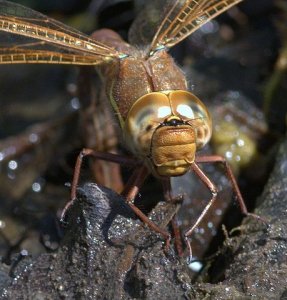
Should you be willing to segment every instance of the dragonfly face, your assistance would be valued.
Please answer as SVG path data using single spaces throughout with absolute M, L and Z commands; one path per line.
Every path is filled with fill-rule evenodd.
M 194 161 L 196 151 L 207 143 L 211 134 L 211 120 L 207 109 L 199 99 L 187 90 L 187 84 L 183 73 L 168 54 L 167 50 L 185 38 L 204 24 L 241 0 L 192 0 L 186 1 L 178 0 L 176 1 L 167 1 L 165 11 L 149 45 L 144 46 L 145 51 L 141 51 L 125 42 L 115 33 L 110 30 L 101 30 L 97 32 L 90 38 L 77 31 L 32 10 L 8 1 L 0 1 L 0 64 L 31 63 L 65 64 L 86 65 L 95 65 L 102 75 L 106 88 L 107 94 L 119 120 L 127 146 L 135 156 L 144 161 L 153 174 L 159 176 L 176 176 L 184 174 Z M 140 36 L 134 26 L 130 40 L 136 44 L 147 42 Z
M 178 90 L 171 90 L 167 91 L 155 92 L 144 95 L 133 104 L 128 114 L 125 124 L 124 131 L 125 137 L 130 148 L 137 156 L 142 157 L 156 176 L 178 176 L 183 174 L 189 170 L 191 164 L 194 160 L 196 150 L 201 148 L 208 142 L 211 135 L 211 119 L 207 110 L 202 102 L 192 94 L 186 91 Z

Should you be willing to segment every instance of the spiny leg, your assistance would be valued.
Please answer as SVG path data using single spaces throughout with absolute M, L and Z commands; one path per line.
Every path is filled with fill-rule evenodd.
M 169 233 L 158 226 L 153 222 L 138 208 L 132 203 L 134 199 L 138 193 L 146 178 L 149 174 L 149 172 L 145 166 L 141 166 L 140 168 L 136 169 L 129 180 L 127 184 L 127 190 L 126 187 L 122 193 L 122 195 L 125 197 L 126 201 L 137 216 L 147 225 L 154 231 L 162 235 L 166 241 L 165 251 L 169 248 L 170 244 L 170 240 L 171 238 Z
M 83 158 L 87 156 L 93 156 L 94 158 L 108 161 L 121 164 L 129 165 L 133 165 L 133 166 L 137 164 L 136 160 L 132 158 L 123 156 L 116 154 L 101 152 L 95 151 L 92 149 L 84 148 L 80 153 L 77 158 L 74 170 L 74 173 L 71 188 L 71 196 L 70 200 L 65 206 L 62 212 L 61 217 L 61 221 L 63 221 L 65 216 L 66 212 L 76 199 L 76 191 L 79 180 Z
M 266 224 L 268 222 L 261 217 L 253 213 L 249 213 L 247 209 L 243 198 L 234 175 L 230 166 L 224 157 L 217 155 L 211 155 L 209 156 L 197 156 L 195 160 L 198 163 L 220 163 L 224 166 L 226 173 L 227 176 L 231 183 L 233 189 L 236 195 L 236 198 L 240 207 L 241 212 L 245 215 L 248 216 L 261 220 L 262 222 Z
M 217 196 L 217 189 L 215 185 L 212 182 L 204 173 L 198 166 L 194 161 L 191 166 L 192 169 L 199 178 L 207 187 L 211 192 L 212 196 L 208 203 L 205 207 L 196 221 L 190 229 L 185 232 L 184 236 L 189 252 L 189 259 L 191 262 L 192 258 L 192 250 L 189 239 L 187 238 L 193 233 L 196 228 L 208 211 L 214 202 Z

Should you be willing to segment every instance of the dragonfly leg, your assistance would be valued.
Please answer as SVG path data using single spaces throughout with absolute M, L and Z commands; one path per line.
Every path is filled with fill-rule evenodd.
M 246 206 L 243 198 L 241 193 L 234 175 L 230 166 L 224 157 L 217 155 L 211 155 L 207 156 L 200 156 L 196 157 L 195 161 L 198 163 L 220 163 L 223 165 L 226 172 L 227 177 L 230 181 L 233 189 L 236 195 L 236 198 L 238 202 L 241 211 L 244 215 L 253 217 L 254 218 L 262 221 L 262 222 L 267 224 L 267 221 L 265 220 L 261 217 L 256 214 L 252 213 L 249 213 Z
M 183 247 L 180 229 L 177 223 L 176 216 L 174 216 L 170 222 L 174 238 L 174 242 L 176 250 L 179 256 L 183 256 Z M 169 178 L 161 180 L 162 186 L 163 186 L 164 196 L 166 200 L 175 203 L 182 202 L 184 197 L 183 195 L 174 196 L 172 195 L 171 180 L 172 179 Z
M 192 169 L 199 178 L 207 187 L 211 192 L 212 196 L 208 203 L 205 207 L 196 221 L 192 226 L 191 228 L 187 230 L 184 234 L 185 241 L 187 245 L 189 252 L 189 258 L 191 261 L 192 257 L 192 250 L 190 242 L 188 238 L 188 237 L 192 235 L 192 234 L 203 218 L 206 214 L 214 202 L 217 196 L 217 189 L 215 185 L 212 182 L 204 173 L 195 162 L 191 165 Z
M 176 248 L 177 253 L 180 257 L 183 256 L 184 252 L 183 249 L 183 245 L 182 241 L 181 232 L 179 227 L 177 223 L 176 217 L 175 215 L 171 221 L 171 226 L 174 238 L 175 250 Z
M 147 225 L 154 231 L 162 235 L 166 242 L 165 249 L 166 251 L 169 247 L 171 238 L 169 233 L 158 226 L 153 222 L 137 207 L 133 204 L 133 200 L 134 200 L 146 178 L 149 174 L 149 172 L 145 166 L 140 167 L 134 171 L 128 182 L 126 187 L 122 193 L 121 194 L 125 197 L 126 201 L 131 208 L 138 217 Z
M 120 164 L 130 165 L 134 165 L 133 166 L 137 164 L 136 160 L 130 157 L 123 156 L 116 154 L 109 153 L 96 151 L 92 149 L 84 148 L 80 153 L 77 158 L 74 170 L 74 173 L 71 188 L 71 196 L 70 200 L 65 206 L 62 212 L 61 217 L 61 221 L 63 221 L 67 210 L 72 205 L 76 198 L 76 191 L 79 180 L 81 168 L 83 160 L 84 157 L 88 156 L 92 156 L 97 159 L 103 160 Z
M 128 181 L 127 184 L 121 194 L 121 195 L 125 197 L 126 201 L 131 208 L 138 217 L 153 230 L 161 235 L 165 238 L 166 242 L 166 247 L 168 248 L 170 244 L 170 237 L 169 233 L 162 229 L 150 220 L 140 209 L 135 206 L 132 202 L 138 193 L 142 185 L 149 173 L 145 166 L 141 166 L 136 169 Z M 75 167 L 73 179 L 71 189 L 71 200 L 67 203 L 62 212 L 61 220 L 63 220 L 66 212 L 76 199 L 76 191 L 79 179 L 82 162 L 84 157 L 89 156 L 93 156 L 94 158 L 122 164 L 134 166 L 138 165 L 138 161 L 133 158 L 122 156 L 116 154 L 100 152 L 90 149 L 84 148 L 78 156 Z

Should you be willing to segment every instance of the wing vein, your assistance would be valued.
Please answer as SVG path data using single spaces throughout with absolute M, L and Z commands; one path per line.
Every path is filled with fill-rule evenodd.
M 191 0 L 187 1 L 177 0 L 170 9 L 160 25 L 152 41 L 150 49 L 151 53 L 158 48 L 164 46 L 169 48 L 180 42 L 189 35 L 198 29 L 203 25 L 231 7 L 244 0 Z
M 50 63 L 90 65 L 94 65 L 118 59 L 127 56 L 113 48 L 96 41 L 75 29 L 61 23 L 31 9 L 12 2 L 0 0 L 0 64 L 11 63 Z

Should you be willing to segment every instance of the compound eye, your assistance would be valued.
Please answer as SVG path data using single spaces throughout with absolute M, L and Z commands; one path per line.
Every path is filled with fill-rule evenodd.
M 169 105 L 167 107 L 164 102 L 163 104 L 162 102 L 162 104 L 158 103 L 159 104 L 154 106 L 155 111 L 157 111 L 157 116 L 158 120 L 161 120 L 166 118 L 172 114 L 172 113 L 171 109 Z
M 124 134 L 128 144 L 131 149 L 145 149 L 146 152 L 149 151 L 149 147 L 151 142 L 152 135 L 155 129 L 167 118 L 172 115 L 172 111 L 168 97 L 165 93 L 155 92 L 143 96 L 136 101 L 132 106 L 128 114 L 127 118 L 125 122 Z
M 200 118 L 204 120 L 204 119 L 208 121 L 210 118 L 209 112 L 205 106 L 196 96 L 189 92 L 185 91 L 172 91 L 169 95 L 173 112 L 179 117 L 184 120 L 189 120 L 198 119 Z
M 184 118 L 190 119 L 194 119 L 195 116 L 194 109 L 192 109 L 192 107 L 185 103 L 186 104 L 180 104 L 176 106 L 176 110 L 175 110 L 178 115 Z
M 200 148 L 204 146 L 209 140 L 211 136 L 212 128 L 212 123 L 210 114 L 205 106 L 196 96 L 191 93 L 187 91 L 177 90 L 179 91 L 170 91 L 169 95 L 171 106 L 173 113 L 182 120 L 189 124 L 196 130 L 197 140 L 197 147 Z
M 169 101 L 169 100 L 166 94 L 156 92 L 145 95 L 139 99 L 135 102 L 130 110 L 126 121 L 126 125 L 129 129 L 127 130 L 137 131 L 142 130 L 148 128 L 152 128 L 156 127 L 164 121 L 168 117 L 172 114 L 172 112 Z

